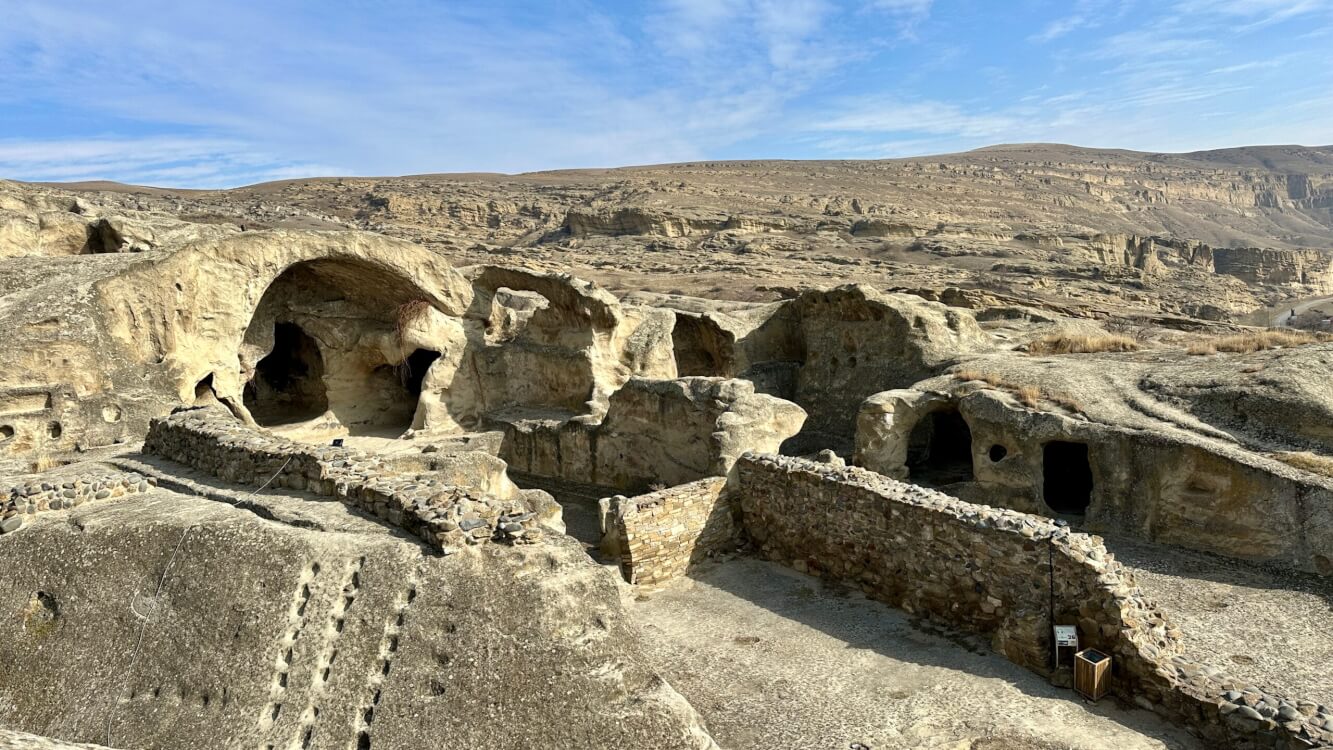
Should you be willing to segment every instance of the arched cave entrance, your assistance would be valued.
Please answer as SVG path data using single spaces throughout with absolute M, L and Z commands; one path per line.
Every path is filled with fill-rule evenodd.
M 328 408 L 328 399 L 324 379 L 324 362 L 317 343 L 296 323 L 278 322 L 274 328 L 274 345 L 272 351 L 257 363 L 254 379 L 245 387 L 244 404 L 258 423 L 266 426 L 305 421 L 322 415 Z
M 970 428 L 957 409 L 948 408 L 931 412 L 922 417 L 913 428 L 909 436 L 907 458 L 908 474 L 914 483 L 932 486 L 940 486 L 973 480 L 972 438 Z
M 413 426 L 426 373 L 439 353 L 420 349 L 404 352 L 404 315 L 432 306 L 429 295 L 409 277 L 385 266 L 348 258 L 325 258 L 295 263 L 273 279 L 258 302 L 237 354 L 242 372 L 250 376 L 243 399 L 256 421 L 265 426 L 285 426 L 284 434 L 295 439 L 321 442 L 341 435 L 394 439 Z
M 1043 445 L 1043 499 L 1052 512 L 1062 515 L 1084 515 L 1090 504 L 1093 485 L 1088 444 L 1063 441 L 1054 441 Z

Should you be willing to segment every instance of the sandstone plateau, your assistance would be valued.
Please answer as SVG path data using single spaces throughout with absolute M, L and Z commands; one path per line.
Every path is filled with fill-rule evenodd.
M 1301 748 L 1333 745 L 1333 613 L 1333 326 L 1321 308 L 1333 295 L 1333 148 L 1273 146 L 1161 155 L 1031 143 L 928 158 L 855 162 L 722 162 L 563 172 L 292 180 L 224 191 L 0 182 L 0 610 L 0 747 L 269 748 Z M 1093 704 L 1067 653 L 1056 663 L 1053 627 L 1071 627 L 1081 646 L 1111 657 Z

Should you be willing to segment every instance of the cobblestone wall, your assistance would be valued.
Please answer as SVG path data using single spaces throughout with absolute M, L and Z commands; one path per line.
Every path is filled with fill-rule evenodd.
M 134 473 L 116 473 L 104 475 L 67 478 L 56 478 L 0 489 L 0 534 L 12 532 L 21 527 L 26 518 L 40 512 L 72 508 L 89 501 L 121 497 L 150 491 L 157 482 Z
M 185 410 L 153 420 L 143 450 L 196 468 L 232 483 L 257 487 L 273 477 L 273 486 L 305 490 L 337 499 L 416 535 L 446 555 L 464 546 L 490 542 L 525 543 L 540 539 L 537 511 L 520 503 L 474 494 L 431 474 L 399 476 L 381 458 L 348 449 L 302 444 L 260 433 L 241 424 L 225 410 L 215 407 Z
M 621 571 L 627 581 L 642 585 L 660 584 L 685 574 L 691 565 L 736 544 L 738 530 L 733 518 L 732 504 L 722 495 L 728 481 L 722 477 L 712 477 L 632 498 L 617 496 L 602 500 L 603 550 L 619 557 Z
M 997 652 L 1034 671 L 1050 675 L 1052 624 L 1077 625 L 1082 647 L 1093 647 L 1114 656 L 1112 690 L 1117 697 L 1194 729 L 1214 747 L 1290 748 L 1333 744 L 1333 712 L 1314 703 L 1271 696 L 1214 668 L 1190 663 L 1179 655 L 1178 631 L 1135 585 L 1132 576 L 1105 549 L 1098 537 L 1075 533 L 1042 517 L 966 503 L 938 492 L 903 483 L 861 469 L 837 467 L 796 459 L 748 454 L 738 461 L 734 501 L 741 506 L 744 527 L 764 555 L 816 575 L 857 583 L 869 597 L 991 637 Z

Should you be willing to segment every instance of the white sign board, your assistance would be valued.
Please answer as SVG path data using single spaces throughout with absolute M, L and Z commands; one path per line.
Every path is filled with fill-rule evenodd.
M 1055 642 L 1057 647 L 1078 647 L 1078 639 L 1076 626 L 1055 625 L 1054 628 Z

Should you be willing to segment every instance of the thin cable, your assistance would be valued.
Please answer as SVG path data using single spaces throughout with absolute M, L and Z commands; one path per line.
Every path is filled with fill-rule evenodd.
M 191 524 L 183 530 L 160 577 L 152 599 L 153 605 L 149 612 L 155 615 L 157 602 L 164 587 L 166 579 L 183 544 L 195 524 Z M 152 620 L 152 616 L 140 615 L 135 607 L 135 599 L 131 598 L 130 611 L 142 622 L 131 660 L 122 677 L 128 678 L 134 669 L 145 637 L 148 624 Z M 264 483 L 241 499 L 238 503 L 249 499 L 265 489 L 287 468 L 295 456 L 289 456 L 282 466 Z M 108 713 L 107 726 L 107 747 L 112 747 L 112 728 L 115 712 L 114 692 L 113 701 Z

